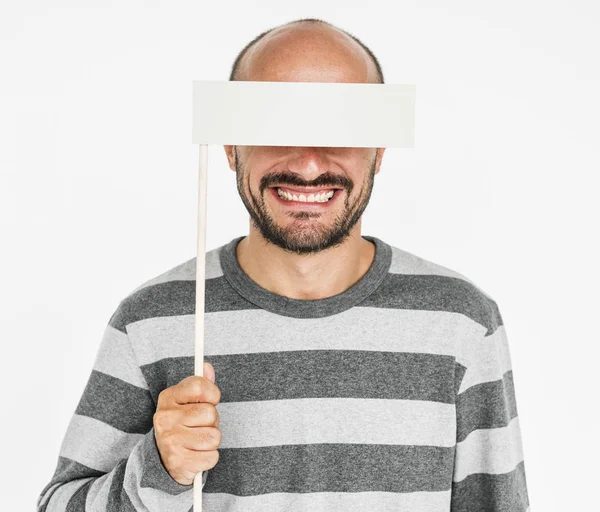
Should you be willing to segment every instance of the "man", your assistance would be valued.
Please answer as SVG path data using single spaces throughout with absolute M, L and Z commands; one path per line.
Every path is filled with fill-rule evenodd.
M 206 254 L 205 377 L 193 376 L 195 257 L 138 287 L 122 301 L 108 323 L 92 373 L 62 445 L 56 472 L 38 499 L 38 510 L 146 510 L 187 511 L 191 509 L 193 476 L 203 470 L 203 506 L 206 511 L 405 510 L 413 512 L 526 511 L 529 505 L 509 349 L 501 316 L 496 303 L 463 275 L 390 245 L 375 237 L 361 236 L 361 220 L 384 154 L 384 148 L 224 147 L 229 165 L 236 174 L 238 191 L 250 215 L 250 232 Z M 261 34 L 242 51 L 232 69 L 232 80 L 382 83 L 384 78 L 376 58 L 358 39 L 321 20 L 299 20 Z

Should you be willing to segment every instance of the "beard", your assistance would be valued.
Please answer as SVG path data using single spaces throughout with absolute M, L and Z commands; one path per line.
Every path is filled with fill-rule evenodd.
M 296 174 L 274 173 L 263 176 L 259 188 L 260 195 L 257 199 L 250 189 L 247 171 L 239 158 L 236 147 L 234 147 L 236 171 L 236 181 L 239 194 L 250 216 L 252 223 L 264 239 L 286 251 L 298 254 L 307 254 L 316 253 L 343 243 L 361 217 L 369 201 L 373 188 L 377 157 L 376 153 L 359 196 L 350 203 L 351 193 L 354 187 L 352 182 L 345 177 L 340 177 L 326 173 L 311 182 L 304 182 Z M 317 220 L 310 222 L 310 218 L 317 219 L 325 214 L 309 211 L 291 211 L 285 214 L 296 220 L 288 227 L 284 227 L 277 223 L 268 210 L 264 194 L 268 186 L 274 184 L 304 187 L 315 186 L 319 187 L 340 186 L 346 191 L 343 208 L 330 225 L 323 225 Z M 245 190 L 244 181 L 247 186 L 248 195 Z

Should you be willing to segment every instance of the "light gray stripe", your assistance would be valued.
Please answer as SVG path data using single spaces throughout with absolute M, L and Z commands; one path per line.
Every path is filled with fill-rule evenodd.
M 463 274 L 453 269 L 444 266 L 431 260 L 426 259 L 415 254 L 397 247 L 390 245 L 392 252 L 392 257 L 389 272 L 396 274 L 407 274 L 434 275 L 450 277 L 463 280 L 471 285 L 480 293 L 491 302 L 495 302 L 494 299 L 472 280 Z
M 472 338 L 480 339 L 485 331 L 484 327 L 463 315 L 450 312 L 356 307 L 331 317 L 324 324 L 323 319 L 282 317 L 263 310 L 245 310 L 218 312 L 205 314 L 204 344 L 206 356 L 248 353 L 320 349 L 341 350 L 363 350 L 401 352 L 415 352 L 454 356 L 458 346 Z M 144 319 L 128 325 L 128 330 L 139 364 L 143 366 L 168 357 L 186 357 L 194 355 L 194 314 Z
M 222 493 L 203 493 L 203 506 L 206 511 L 250 512 L 279 511 L 323 511 L 342 510 L 346 512 L 383 511 L 417 511 L 440 512 L 450 510 L 450 489 L 449 491 L 404 493 L 382 492 L 327 492 L 305 493 L 274 493 L 255 496 L 238 496 Z
M 153 285 L 167 282 L 180 280 L 185 281 L 192 281 L 196 279 L 196 256 L 173 267 L 157 276 L 150 279 L 141 284 L 129 293 L 132 294 L 142 289 Z M 222 276 L 223 272 L 221 267 L 219 255 L 220 246 L 212 249 L 206 252 L 205 261 L 205 279 L 210 279 Z
M 411 252 L 389 245 L 392 249 L 392 258 L 389 272 L 396 274 L 423 275 L 434 275 L 450 277 L 463 280 L 472 285 L 483 293 L 481 289 L 472 281 L 464 275 L 454 270 L 419 256 Z M 490 299 L 488 295 L 484 293 L 487 298 Z
M 512 369 L 511 359 L 509 346 L 504 325 L 500 325 L 493 334 L 483 337 L 465 337 L 457 355 L 457 362 L 466 366 L 467 370 L 462 381 L 458 392 L 461 393 L 475 385 L 501 379 L 505 373 Z
M 89 480 L 74 493 L 68 503 L 65 512 L 79 512 L 83 509 L 85 509 L 85 505 L 89 489 L 94 480 Z
M 54 490 L 63 484 L 64 482 L 60 481 L 51 485 L 47 485 L 43 490 L 39 496 L 37 502 L 37 506 L 38 510 L 45 512 L 45 507 Z
M 392 258 L 389 272 L 398 274 L 425 275 L 439 275 L 457 278 L 463 278 L 463 276 L 457 272 L 419 256 L 409 251 L 390 245 L 392 249 Z
M 107 510 L 109 494 L 115 472 L 111 471 L 104 475 L 95 479 L 95 480 L 91 485 L 87 495 L 85 506 L 85 510 Z
M 142 366 L 168 358 L 194 355 L 195 324 L 195 315 L 176 315 L 178 316 L 155 317 L 142 320 L 129 324 L 127 328 L 138 362 Z M 208 338 L 206 323 L 213 314 L 204 314 L 205 324 L 205 355 Z
M 391 265 L 388 272 L 399 274 L 406 274 L 439 275 L 461 279 L 475 286 L 474 282 L 459 272 L 419 256 L 406 250 L 390 245 L 392 252 Z M 177 265 L 155 277 L 146 281 L 134 289 L 132 293 L 151 285 L 178 280 L 196 280 L 196 256 Z M 224 275 L 220 262 L 219 251 L 227 244 L 223 244 L 206 252 L 205 271 L 205 278 L 210 279 Z
M 126 458 L 136 444 L 145 437 L 141 434 L 133 434 L 125 433 L 99 420 L 85 416 L 74 414 L 71 419 L 60 449 L 60 456 L 68 458 L 95 470 L 107 472 L 114 468 L 120 459 Z M 93 439 L 93 442 L 80 442 L 87 439 Z
M 46 512 L 65 512 L 70 499 L 77 491 L 80 488 L 93 478 L 89 477 L 68 482 L 61 485 L 53 494 L 47 505 Z
M 454 427 L 455 421 L 454 405 L 428 401 L 337 398 L 323 398 L 223 403 L 216 405 L 220 416 L 221 448 L 239 448 L 275 445 L 333 443 L 374 444 L 398 444 L 399 440 L 406 445 L 427 445 L 452 447 L 455 443 Z
M 93 369 L 103 373 L 120 379 L 133 385 L 143 389 L 148 389 L 147 384 L 139 367 L 138 363 L 135 359 L 130 342 L 126 334 L 110 325 L 107 325 L 94 363 Z
M 515 416 L 506 427 L 487 429 L 481 429 L 471 432 L 465 440 L 457 444 L 456 451 L 455 468 L 453 481 L 458 482 L 473 474 L 480 473 L 497 474 L 511 472 L 523 459 L 522 441 L 519 422 L 519 418 Z

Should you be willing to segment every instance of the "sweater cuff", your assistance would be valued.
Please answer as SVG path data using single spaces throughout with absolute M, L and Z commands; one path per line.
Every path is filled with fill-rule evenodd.
M 144 437 L 142 449 L 144 461 L 144 469 L 140 484 L 141 487 L 148 487 L 156 489 L 172 495 L 177 495 L 192 490 L 194 484 L 184 485 L 174 480 L 163 464 L 160 455 L 156 442 L 154 432 L 154 427 Z M 204 471 L 202 477 L 202 487 L 204 487 L 208 473 Z

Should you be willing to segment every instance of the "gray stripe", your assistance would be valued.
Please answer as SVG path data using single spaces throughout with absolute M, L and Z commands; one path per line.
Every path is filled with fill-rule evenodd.
M 62 456 L 58 456 L 57 466 L 51 480 L 44 488 L 40 494 L 40 500 L 44 504 L 38 507 L 37 512 L 45 512 L 52 509 L 49 506 L 52 496 L 60 490 L 62 485 L 70 482 L 74 482 L 86 478 L 91 477 L 98 478 L 106 473 L 96 470 Z M 60 501 L 58 495 L 56 501 Z M 61 485 L 55 487 L 56 483 Z M 54 507 L 54 502 L 51 506 Z M 94 480 L 90 480 L 92 483 Z
M 56 482 L 47 484 L 39 495 L 37 500 L 36 507 L 37 512 L 45 512 L 48 505 L 48 501 L 52 495 L 57 489 L 62 484 L 59 482 Z
M 64 512 L 70 500 L 80 487 L 84 486 L 92 479 L 85 478 L 83 479 L 75 480 L 64 483 L 56 489 L 51 498 L 44 507 L 47 512 Z
M 501 323 L 501 317 L 495 313 L 497 306 L 480 292 L 480 290 L 464 280 L 451 277 L 436 275 L 406 275 L 389 273 L 379 288 L 359 305 L 365 307 L 393 308 L 416 310 L 445 311 L 462 314 L 485 327 L 488 334 L 493 333 Z
M 44 489 L 43 494 L 56 483 L 61 482 L 66 482 L 87 477 L 96 477 L 101 476 L 105 473 L 76 462 L 78 461 L 71 460 L 65 457 L 59 456 L 57 462 L 57 466 L 54 474 L 49 484 Z
M 141 368 L 146 380 L 149 384 L 153 400 L 158 404 L 158 396 L 162 390 L 177 384 L 185 378 L 194 374 L 194 356 L 186 357 L 166 358 L 152 364 L 142 366 Z M 205 356 L 204 360 L 214 364 L 211 358 Z
M 454 360 L 451 356 L 416 353 L 332 350 L 312 350 L 306 351 L 240 354 L 205 357 L 215 368 L 217 382 L 221 392 L 221 402 L 345 397 L 352 398 L 427 400 L 444 403 L 454 403 Z M 177 383 L 188 375 L 193 375 L 193 357 L 164 359 L 141 368 L 152 390 L 163 389 Z
M 123 487 L 123 482 L 125 477 L 125 473 L 127 465 L 127 459 L 123 459 L 114 467 L 114 476 L 111 485 L 108 498 L 107 511 L 132 512 L 140 512 L 133 505 L 129 497 Z
M 507 425 L 511 420 L 517 416 L 517 411 L 512 371 L 507 371 L 501 380 L 474 385 L 456 397 L 457 431 L 457 442 L 462 442 L 473 430 L 503 427 Z
M 466 367 L 460 364 L 455 361 L 454 378 L 454 387 L 453 391 L 456 398 L 458 396 L 459 390 L 461 385 L 464 380 L 464 377 L 467 371 Z
M 67 458 L 59 455 L 57 466 L 53 480 L 54 481 L 61 481 L 65 482 L 86 477 L 97 477 L 106 474 L 102 471 L 97 470 L 73 460 Z
M 239 496 L 248 496 L 268 493 L 353 492 L 380 491 L 401 493 L 412 492 L 436 492 L 450 489 L 451 483 L 447 476 L 451 474 L 454 455 L 454 448 L 424 446 L 329 444 L 316 445 L 292 445 L 239 449 L 220 449 L 220 461 L 210 471 L 203 493 L 227 493 Z M 232 474 L 232 468 L 236 468 L 236 472 Z
M 114 472 L 111 471 L 105 475 L 95 478 L 88 492 L 85 505 L 87 508 L 86 510 L 107 510 L 108 497 L 114 476 Z
M 150 391 L 136 387 L 115 377 L 93 370 L 75 412 L 77 414 L 90 417 L 108 424 L 124 432 L 130 433 L 145 434 L 153 426 L 152 418 L 156 408 Z
M 128 324 L 149 318 L 180 315 L 191 315 L 195 313 L 195 280 L 193 281 L 171 281 L 154 285 L 148 286 L 130 295 L 123 300 L 108 322 L 111 326 L 123 332 Z M 228 285 L 224 277 L 219 277 L 205 280 L 205 312 L 253 309 L 258 308 L 241 297 Z
M 504 474 L 474 474 L 459 482 L 452 485 L 452 504 L 451 508 L 452 512 L 490 511 L 501 511 L 522 512 L 526 510 L 529 504 L 524 463 L 522 460 L 514 470 Z
M 89 480 L 80 487 L 76 491 L 69 500 L 65 509 L 65 512 L 80 512 L 85 510 L 86 501 L 89 490 L 91 485 L 93 484 L 94 480 Z
M 493 333 L 502 322 L 496 303 L 490 300 L 471 284 L 460 279 L 445 276 L 429 275 L 408 275 L 388 273 L 375 291 L 359 303 L 360 307 L 389 308 L 412 310 L 442 311 L 462 314 L 485 327 L 488 334 Z M 127 325 L 148 318 L 195 314 L 195 281 L 171 281 L 146 287 L 124 299 L 109 321 L 111 326 L 124 332 Z M 224 281 L 225 276 L 205 280 L 205 313 L 254 309 L 259 307 L 242 297 Z

